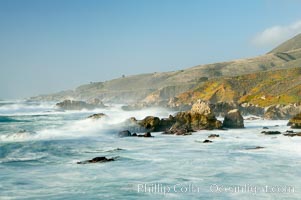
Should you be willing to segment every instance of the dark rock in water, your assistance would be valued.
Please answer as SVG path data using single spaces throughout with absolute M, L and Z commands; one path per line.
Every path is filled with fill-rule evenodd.
M 281 132 L 277 131 L 263 131 L 260 133 L 267 135 L 274 135 L 281 134 Z
M 234 109 L 234 110 L 229 111 L 226 115 L 223 122 L 223 127 L 230 128 L 244 128 L 244 120 L 241 114 L 238 109 Z
M 139 137 L 155 137 L 153 136 L 152 136 L 150 132 L 147 132 L 143 135 L 136 135 Z
M 77 164 L 81 164 L 96 163 L 101 163 L 106 162 L 115 161 L 115 158 L 98 157 L 96 157 L 90 160 L 83 161 L 77 162 Z
M 138 136 L 137 133 L 134 133 L 130 136 Z
M 122 131 L 121 130 L 118 134 L 119 137 L 128 137 L 132 136 L 130 131 L 126 130 Z
M 202 142 L 204 143 L 212 143 L 212 141 L 211 140 L 207 140 L 207 139 Z
M 263 127 L 263 129 L 270 129 L 267 127 Z
M 297 136 L 301 136 L 301 132 L 297 133 L 290 132 L 288 133 L 282 134 L 285 136 L 293 137 Z
M 212 138 L 221 137 L 217 134 L 212 134 L 208 136 L 208 138 Z
M 301 127 L 301 113 L 298 114 L 289 120 L 288 124 L 286 125 L 291 126 L 291 128 L 300 129 Z
M 170 130 L 163 132 L 163 134 L 167 134 L 180 135 L 191 135 L 194 131 L 188 128 L 171 128 Z
M 286 130 L 286 133 L 294 133 L 294 131 L 292 130 Z
M 88 116 L 89 119 L 99 119 L 108 117 L 106 114 L 102 113 L 99 113 L 95 114 Z
M 65 100 L 62 102 L 60 102 L 55 105 L 64 110 L 78 110 L 87 109 L 89 110 L 98 108 L 102 108 L 107 107 L 99 100 L 94 100 L 93 102 L 89 103 L 83 101 Z
M 253 150 L 262 149 L 266 147 L 257 146 L 255 147 L 246 148 L 246 150 Z

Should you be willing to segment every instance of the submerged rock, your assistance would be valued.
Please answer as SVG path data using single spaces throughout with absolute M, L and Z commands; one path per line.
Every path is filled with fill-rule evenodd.
M 212 143 L 212 141 L 207 139 L 202 142 L 204 143 Z
M 257 146 L 255 147 L 250 147 L 245 149 L 248 150 L 253 150 L 262 149 L 266 147 Z
M 163 134 L 167 134 L 180 135 L 190 135 L 193 133 L 191 132 L 195 132 L 193 130 L 186 128 L 172 128 L 167 131 L 163 132 Z
M 115 161 L 115 158 L 98 157 L 96 157 L 90 160 L 83 161 L 77 162 L 77 164 L 81 164 L 96 163 L 101 163 L 106 162 Z
M 299 129 L 301 128 L 301 113 L 300 113 L 296 115 L 290 119 L 287 125 L 290 126 L 292 127 L 290 128 L 294 128 Z
M 301 136 L 301 132 L 295 133 L 289 132 L 282 135 L 292 137 L 298 136 Z
M 277 131 L 263 131 L 260 133 L 267 135 L 274 135 L 281 134 L 281 132 Z
M 230 128 L 244 128 L 244 120 L 239 110 L 238 109 L 234 109 L 234 110 L 229 111 L 226 115 L 223 122 L 223 127 Z
M 211 134 L 207 137 L 210 138 L 212 138 L 221 137 L 217 134 Z
M 94 114 L 87 117 L 90 119 L 96 119 L 107 118 L 108 116 L 106 114 L 102 113 L 96 113 L 98 114 Z
M 125 131 L 120 131 L 118 134 L 119 137 L 128 137 L 132 136 L 131 132 L 127 130 L 123 130 Z
M 107 107 L 99 100 L 95 100 L 90 103 L 88 103 L 83 101 L 67 100 L 62 101 L 64 102 L 60 102 L 56 104 L 56 106 L 64 110 L 79 110 L 86 109 L 90 110 L 98 108 L 102 108 Z

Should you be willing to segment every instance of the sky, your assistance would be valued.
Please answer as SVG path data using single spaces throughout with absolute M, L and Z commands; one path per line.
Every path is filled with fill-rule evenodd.
M 223 1 L 217 0 L 0 0 L 0 99 L 7 99 L 24 98 L 41 94 L 46 94 L 74 88 L 82 84 L 103 81 L 136 74 L 180 70 L 198 65 L 256 56 L 267 52 L 282 42 L 301 32 L 301 1 L 295 0 L 254 0 L 250 1 L 232 0 Z

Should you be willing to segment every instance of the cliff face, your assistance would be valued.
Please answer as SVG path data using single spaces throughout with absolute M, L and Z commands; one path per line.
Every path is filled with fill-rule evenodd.
M 124 76 L 120 78 L 104 82 L 96 82 L 80 86 L 74 90 L 67 91 L 54 94 L 33 97 L 32 100 L 52 100 L 60 101 L 66 99 L 86 100 L 94 98 L 98 98 L 105 102 L 122 103 L 131 103 L 140 102 L 153 104 L 160 101 L 168 102 L 172 97 L 178 97 L 174 103 L 188 103 L 200 98 L 214 102 L 222 101 L 229 102 L 233 101 L 238 103 L 247 102 L 264 106 L 271 105 L 277 103 L 292 103 L 300 101 L 300 78 L 301 56 L 301 34 L 284 43 L 267 54 L 252 58 L 235 60 L 231 61 L 197 66 L 183 70 L 169 72 L 144 74 L 131 76 Z

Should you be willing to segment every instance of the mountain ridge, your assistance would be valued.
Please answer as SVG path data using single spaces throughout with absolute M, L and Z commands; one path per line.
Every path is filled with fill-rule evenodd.
M 67 99 L 87 100 L 93 98 L 98 98 L 105 102 L 122 103 L 149 102 L 167 100 L 174 97 L 189 91 L 193 90 L 201 84 L 212 81 L 212 79 L 239 76 L 267 71 L 284 70 L 301 66 L 301 48 L 296 48 L 301 46 L 301 34 L 300 34 L 280 45 L 267 54 L 251 58 L 233 60 L 231 61 L 200 65 L 181 70 L 167 72 L 140 74 L 118 78 L 103 82 L 96 82 L 80 86 L 73 90 L 65 91 L 48 95 L 43 95 L 30 98 L 33 100 L 46 100 L 59 101 Z M 286 50 L 283 52 L 279 52 L 279 50 Z

